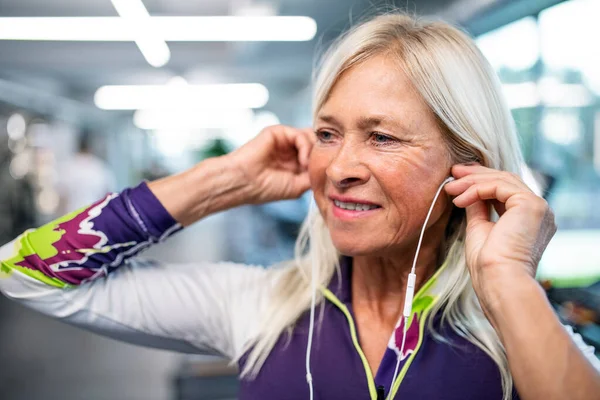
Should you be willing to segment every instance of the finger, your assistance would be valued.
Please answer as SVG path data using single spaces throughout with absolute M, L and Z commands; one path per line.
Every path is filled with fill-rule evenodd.
M 309 175 L 307 172 L 305 172 L 293 176 L 292 183 L 293 187 L 291 191 L 293 199 L 298 197 L 305 192 L 310 188 L 310 184 Z
M 480 163 L 474 162 L 472 163 L 467 163 L 457 164 L 453 165 L 451 171 L 452 175 L 457 179 L 461 178 L 464 176 L 475 173 L 487 173 L 495 171 L 494 169 L 483 166 Z
M 299 130 L 296 135 L 295 141 L 295 145 L 298 153 L 298 159 L 301 166 L 305 168 L 308 166 L 309 155 L 313 145 L 308 136 L 305 132 Z
M 283 125 L 277 125 L 268 127 L 264 130 L 271 134 L 275 141 L 275 147 L 280 151 L 287 151 L 294 147 L 295 139 L 294 133 L 291 128 Z
M 467 223 L 468 228 L 473 228 L 477 225 L 490 222 L 490 218 L 489 209 L 486 203 L 482 201 L 477 201 L 472 204 L 466 207 L 466 211 Z
M 489 170 L 494 172 L 473 173 L 448 183 L 445 187 L 446 192 L 451 195 L 456 196 L 461 194 L 474 184 L 492 181 L 503 181 L 521 188 L 525 191 L 531 191 L 529 187 L 516 175 L 505 171 Z
M 306 138 L 307 138 L 310 145 L 307 152 L 306 167 L 308 167 L 310 156 L 315 145 L 317 140 L 316 136 L 313 130 L 311 129 L 305 129 L 307 130 L 303 130 L 303 132 Z
M 486 203 L 482 201 L 478 201 L 466 207 L 467 231 L 466 229 L 467 239 L 467 253 L 479 254 L 487 239 L 494 225 L 494 223 L 490 221 L 489 209 Z
M 503 203 L 497 200 L 492 200 L 491 203 L 498 215 L 501 216 L 506 212 L 506 205 Z
M 317 139 L 314 131 L 313 128 L 305 128 L 301 130 L 307 137 L 312 144 L 315 144 Z
M 283 125 L 273 126 L 272 128 L 281 151 L 294 151 L 296 154 L 297 162 L 304 167 L 307 165 L 308 156 L 311 146 L 310 142 L 306 135 L 302 134 L 300 129 L 295 128 Z
M 497 200 L 506 204 L 510 197 L 519 194 L 526 194 L 531 195 L 531 193 L 525 191 L 520 187 L 508 182 L 501 180 L 494 180 L 496 181 L 483 182 L 471 185 L 469 188 L 453 200 L 454 204 L 459 207 L 465 208 L 473 204 L 477 201 L 486 200 Z

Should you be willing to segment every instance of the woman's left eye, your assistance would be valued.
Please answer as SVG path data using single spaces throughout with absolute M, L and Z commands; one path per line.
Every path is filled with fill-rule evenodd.
M 380 133 L 374 132 L 371 136 L 374 142 L 379 145 L 383 144 L 387 144 L 392 142 L 395 140 L 394 139 L 386 135 Z

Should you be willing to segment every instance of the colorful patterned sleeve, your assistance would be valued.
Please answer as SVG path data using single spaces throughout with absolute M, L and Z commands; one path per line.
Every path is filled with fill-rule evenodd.
M 65 216 L 36 230 L 28 231 L 11 243 L 0 247 L 0 293 L 13 301 L 57 320 L 115 339 L 144 346 L 196 354 L 217 354 L 233 359 L 241 352 L 247 339 L 256 329 L 259 313 L 269 302 L 273 276 L 267 269 L 231 263 L 192 262 L 186 264 L 162 262 L 133 257 L 142 250 L 167 238 L 181 228 L 144 184 L 118 194 L 112 194 L 90 206 Z
M 155 243 L 162 241 L 180 229 L 181 225 L 176 222 L 149 189 L 145 182 L 136 187 L 124 190 L 121 194 L 114 193 L 87 207 L 64 216 L 37 229 L 28 231 L 14 241 L 12 255 L 7 259 L 1 261 L 0 273 L 6 275 L 18 271 L 46 284 L 58 287 L 77 285 L 112 272 L 129 258 Z

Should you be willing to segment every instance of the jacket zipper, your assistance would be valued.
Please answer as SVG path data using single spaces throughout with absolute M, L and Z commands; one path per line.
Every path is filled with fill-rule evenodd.
M 376 391 L 377 389 L 377 400 L 385 400 L 385 389 L 382 385 L 378 385 Z

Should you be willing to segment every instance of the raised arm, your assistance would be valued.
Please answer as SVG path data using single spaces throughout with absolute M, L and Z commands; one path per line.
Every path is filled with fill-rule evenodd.
M 190 352 L 208 352 L 233 356 L 250 332 L 263 305 L 268 300 L 269 288 L 278 273 L 256 268 L 228 264 L 166 265 L 138 260 L 134 256 L 144 249 L 167 238 L 180 229 L 214 212 L 246 203 L 257 203 L 283 198 L 297 197 L 309 187 L 305 169 L 310 143 L 306 132 L 283 127 L 272 127 L 264 131 L 255 139 L 231 155 L 207 160 L 181 174 L 112 194 L 90 206 L 67 215 L 36 230 L 29 231 L 0 249 L 1 271 L 0 290 L 7 296 L 46 314 L 106 335 L 139 344 Z
M 309 156 L 314 140 L 314 133 L 310 129 L 299 130 L 280 125 L 266 129 L 254 139 L 230 155 L 208 160 L 181 174 L 161 179 L 150 184 L 150 188 L 172 216 L 184 226 L 189 225 L 207 215 L 243 204 L 259 204 L 277 200 L 296 198 L 308 189 L 310 185 L 307 170 Z
M 553 215 L 546 202 L 534 194 L 517 176 L 478 165 L 456 165 L 452 171 L 456 180 L 446 185 L 445 189 L 450 195 L 457 196 L 453 201 L 457 206 L 466 208 L 467 222 L 466 257 L 474 288 L 483 309 L 504 345 L 511 373 L 520 396 L 523 400 L 552 399 L 593 400 L 600 399 L 600 363 L 578 336 L 564 328 L 550 306 L 540 286 L 534 278 L 541 256 L 556 229 Z M 495 222 L 490 220 L 489 209 L 491 204 L 501 217 Z

